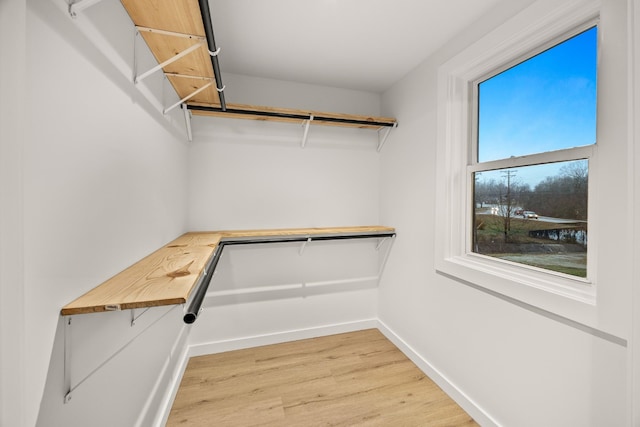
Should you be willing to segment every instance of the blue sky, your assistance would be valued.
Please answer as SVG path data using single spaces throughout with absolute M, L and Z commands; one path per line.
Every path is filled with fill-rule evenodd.
M 544 52 L 479 84 L 478 162 L 480 162 L 592 144 L 596 142 L 596 80 L 597 58 L 597 28 L 594 27 Z M 540 176 L 540 169 L 552 174 L 561 166 L 549 167 L 528 168 L 539 171 L 528 176 L 525 169 L 519 178 L 523 183 L 528 182 L 533 186 L 547 175 Z

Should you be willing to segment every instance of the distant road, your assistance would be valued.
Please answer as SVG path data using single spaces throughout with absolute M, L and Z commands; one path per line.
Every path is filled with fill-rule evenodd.
M 568 219 L 549 217 L 543 216 L 539 216 L 538 220 L 534 219 L 529 219 L 532 221 L 540 221 L 560 224 L 567 223 L 587 223 L 587 221 L 582 220 Z M 494 215 L 498 215 L 495 208 L 489 207 L 482 211 L 477 212 L 481 214 Z M 518 218 L 523 219 L 522 215 L 514 215 L 510 215 L 514 218 Z

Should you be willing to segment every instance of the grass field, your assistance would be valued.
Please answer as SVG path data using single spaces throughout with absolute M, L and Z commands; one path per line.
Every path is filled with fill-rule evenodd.
M 504 218 L 496 215 L 478 214 L 476 218 L 476 237 L 475 244 L 478 253 L 523 264 L 546 269 L 578 277 L 586 277 L 587 272 L 586 267 L 587 261 L 586 246 L 580 244 L 530 237 L 529 232 L 533 230 L 551 230 L 561 228 L 565 229 L 581 227 L 583 225 L 560 224 L 529 219 L 511 218 L 511 228 L 506 241 L 504 233 Z
M 563 254 L 559 253 L 541 254 L 490 254 L 490 256 L 515 262 L 575 276 L 580 277 L 586 277 L 586 252 L 580 253 Z

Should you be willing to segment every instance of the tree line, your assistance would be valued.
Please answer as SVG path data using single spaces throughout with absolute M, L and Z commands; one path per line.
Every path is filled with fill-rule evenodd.
M 501 179 L 483 180 L 480 173 L 476 174 L 474 193 L 476 206 L 481 207 L 487 204 L 497 206 L 499 210 L 497 214 L 510 218 L 519 209 L 530 211 L 535 211 L 538 215 L 551 217 L 581 220 L 587 220 L 588 184 L 588 167 L 586 161 L 569 162 L 560 169 L 558 175 L 547 177 L 533 188 L 528 184 L 519 181 L 516 169 L 508 169 L 501 171 Z M 505 225 L 505 232 L 509 227 L 508 221 Z

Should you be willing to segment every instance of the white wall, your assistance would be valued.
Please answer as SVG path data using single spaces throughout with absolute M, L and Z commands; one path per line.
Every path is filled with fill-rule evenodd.
M 640 113 L 640 82 L 638 78 L 640 71 L 640 1 L 634 0 L 631 4 L 629 16 L 632 30 L 632 49 L 631 76 L 633 87 L 633 108 L 629 112 L 629 122 L 632 128 L 632 134 L 629 142 L 634 155 L 629 157 L 628 161 L 632 163 L 629 170 L 633 184 L 630 195 L 633 204 L 629 204 L 634 212 L 640 211 L 640 168 L 633 166 L 640 164 L 640 144 L 636 143 L 640 140 L 640 127 L 638 117 Z M 632 407 L 630 425 L 640 425 L 640 406 L 638 402 L 640 394 L 640 289 L 637 285 L 633 291 L 633 333 L 630 347 L 632 351 L 630 355 L 631 374 L 629 377 L 630 385 L 629 403 Z M 640 241 L 640 227 L 637 223 L 636 216 L 631 215 L 630 219 L 632 223 L 633 239 L 636 242 Z M 634 268 L 633 283 L 640 283 L 640 264 L 636 262 Z M 633 247 L 633 259 L 637 260 L 640 255 L 640 247 L 636 243 Z
M 23 275 L 22 184 L 22 148 L 24 143 L 25 105 L 21 102 L 26 86 L 25 72 L 26 68 L 26 35 L 24 31 L 26 18 L 26 0 L 21 0 L 0 1 L 0 60 L 2 64 L 0 75 L 0 426 L 21 426 L 24 422 L 24 413 L 25 395 L 23 362 L 24 352 L 24 315 L 23 311 L 24 297 Z
M 26 37 L 26 50 L 9 50 L 17 66 L 2 74 L 2 154 L 16 155 L 17 166 L 2 170 L 2 203 L 25 203 L 1 214 L 3 219 L 24 216 L 24 229 L 10 234 L 2 227 L 1 266 L 22 262 L 24 245 L 24 286 L 20 286 L 22 269 L 1 270 L 2 425 L 150 425 L 163 391 L 173 379 L 189 330 L 180 323 L 180 309 L 152 308 L 132 327 L 129 312 L 72 317 L 72 381 L 78 381 L 121 347 L 127 347 L 76 389 L 70 403 L 63 405 L 62 368 L 65 326 L 58 313 L 65 304 L 187 229 L 194 230 L 387 224 L 399 230 L 380 290 L 373 279 L 380 256 L 371 243 L 310 245 L 300 257 L 298 245 L 284 245 L 278 250 L 249 247 L 226 252 L 202 312 L 188 337 L 195 354 L 371 326 L 380 318 L 384 330 L 483 422 L 506 425 L 624 425 L 628 413 L 627 382 L 629 355 L 620 341 L 630 340 L 630 306 L 618 303 L 630 297 L 630 260 L 611 251 L 601 259 L 604 283 L 617 283 L 596 323 L 606 334 L 498 298 L 434 273 L 435 159 L 437 66 L 517 11 L 521 3 L 508 1 L 424 63 L 385 94 L 383 114 L 398 117 L 401 126 L 393 131 L 381 154 L 376 152 L 377 135 L 373 131 L 312 127 L 306 149 L 299 148 L 303 128 L 299 125 L 194 117 L 194 141 L 189 150 L 176 132 L 176 121 L 158 116 L 158 97 L 144 98 L 130 83 L 130 31 L 104 9 L 118 2 L 102 2 L 90 12 L 116 40 L 104 48 L 117 55 L 106 60 L 75 29 L 88 21 L 71 22 L 64 14 L 64 2 L 30 1 L 25 24 L 21 20 L 25 2 L 13 0 L 14 24 L 5 31 L 6 2 L 2 3 L 2 37 L 15 31 L 17 47 Z M 382 109 L 379 95 L 225 74 L 229 102 L 378 115 Z M 17 100 L 15 125 L 5 128 L 9 107 L 4 98 L 8 81 L 16 82 L 14 93 L 28 83 L 27 95 Z M 625 149 L 617 145 L 611 153 L 612 165 L 624 165 Z M 10 313 L 26 324 L 7 329 Z M 5 135 L 20 142 L 24 131 L 24 148 L 6 142 Z M 17 255 L 8 253 L 5 236 L 16 245 Z M 25 308 L 5 301 L 8 294 L 20 304 L 23 291 Z M 624 207 L 622 223 L 631 223 L 631 210 Z M 249 288 L 272 287 L 272 291 L 244 293 Z M 623 247 L 639 249 L 623 235 Z M 7 397 L 18 399 L 7 413 Z M 151 93 L 158 85 L 150 82 L 144 93 Z M 284 287 L 331 282 L 325 286 Z M 16 354 L 6 350 L 7 343 L 16 346 Z M 7 366 L 17 367 L 13 374 L 4 373 Z M 24 196 L 19 190 L 24 170 Z M 609 331 L 622 338 L 611 342 Z M 617 174 L 631 174 L 622 166 Z
M 549 313 L 497 296 L 437 274 L 434 265 L 434 238 L 439 222 L 435 206 L 437 103 L 438 66 L 508 18 L 514 7 L 497 10 L 459 36 L 383 95 L 383 114 L 396 116 L 401 125 L 388 141 L 382 157 L 381 190 L 381 222 L 396 226 L 399 233 L 379 292 L 379 318 L 389 334 L 404 346 L 419 364 L 428 370 L 480 420 L 487 424 L 527 426 L 583 426 L 626 425 L 629 412 L 627 396 L 627 347 L 630 325 L 631 258 L 628 250 L 634 244 L 627 235 L 601 236 L 598 267 L 599 302 L 591 327 L 566 320 L 561 313 Z M 601 133 L 606 141 L 602 141 L 597 204 L 595 210 L 601 213 L 615 199 L 619 205 L 620 223 L 624 224 L 631 213 L 626 204 L 625 166 L 627 153 L 625 84 L 625 7 L 623 2 L 605 1 L 601 26 L 608 47 L 603 48 L 601 83 L 612 91 L 601 96 L 609 108 L 599 111 L 607 124 Z
M 189 153 L 189 229 L 201 230 L 342 226 L 378 224 L 379 154 L 376 150 L 377 132 L 368 130 L 311 126 L 306 147 L 300 148 L 303 131 L 301 124 L 292 124 L 203 117 L 193 118 L 194 140 Z M 219 344 L 240 341 L 255 336 L 288 334 L 339 325 L 346 327 L 376 318 L 376 281 L 344 282 L 353 279 L 370 277 L 377 274 L 378 256 L 372 241 L 355 245 L 343 242 L 331 245 L 310 244 L 302 256 L 297 255 L 298 247 L 289 245 L 279 250 L 262 248 L 227 249 L 210 289 L 214 292 L 231 287 L 237 292 L 222 299 L 211 293 L 205 302 L 205 311 L 194 326 L 189 342 L 213 352 Z M 375 115 L 379 114 L 380 97 L 374 94 L 225 74 L 224 81 L 229 102 Z M 312 293 L 302 288 L 281 293 L 283 285 L 335 281 L 341 284 Z M 256 286 L 270 286 L 275 290 L 242 297 L 238 294 Z M 239 277 L 237 273 L 244 269 L 256 272 L 261 278 Z M 344 271 L 349 262 L 360 268 L 356 271 Z
M 227 102 L 240 104 L 257 105 L 295 109 L 305 109 L 326 112 L 331 112 L 366 115 L 380 115 L 381 96 L 376 93 L 292 82 L 227 73 L 223 74 L 222 79 L 225 86 L 225 92 Z
M 145 403 L 163 369 L 171 370 L 167 360 L 183 329 L 177 309 L 149 329 L 78 388 L 69 404 L 63 404 L 63 374 L 64 325 L 58 311 L 64 305 L 182 233 L 186 231 L 187 145 L 174 132 L 170 121 L 153 112 L 152 104 L 139 94 L 130 82 L 131 74 L 125 75 L 91 45 L 66 13 L 64 5 L 32 0 L 28 5 L 26 25 L 26 78 L 28 85 L 23 101 L 27 112 L 24 149 L 24 233 L 25 351 L 26 391 L 25 426 L 35 426 L 41 404 L 38 426 L 133 425 L 145 408 Z M 88 316 L 73 316 L 71 378 L 73 387 L 118 349 L 124 338 L 134 336 L 163 313 L 159 308 L 145 314 L 135 327 L 129 326 L 130 312 Z M 130 23 L 111 20 L 108 25 L 133 35 Z

